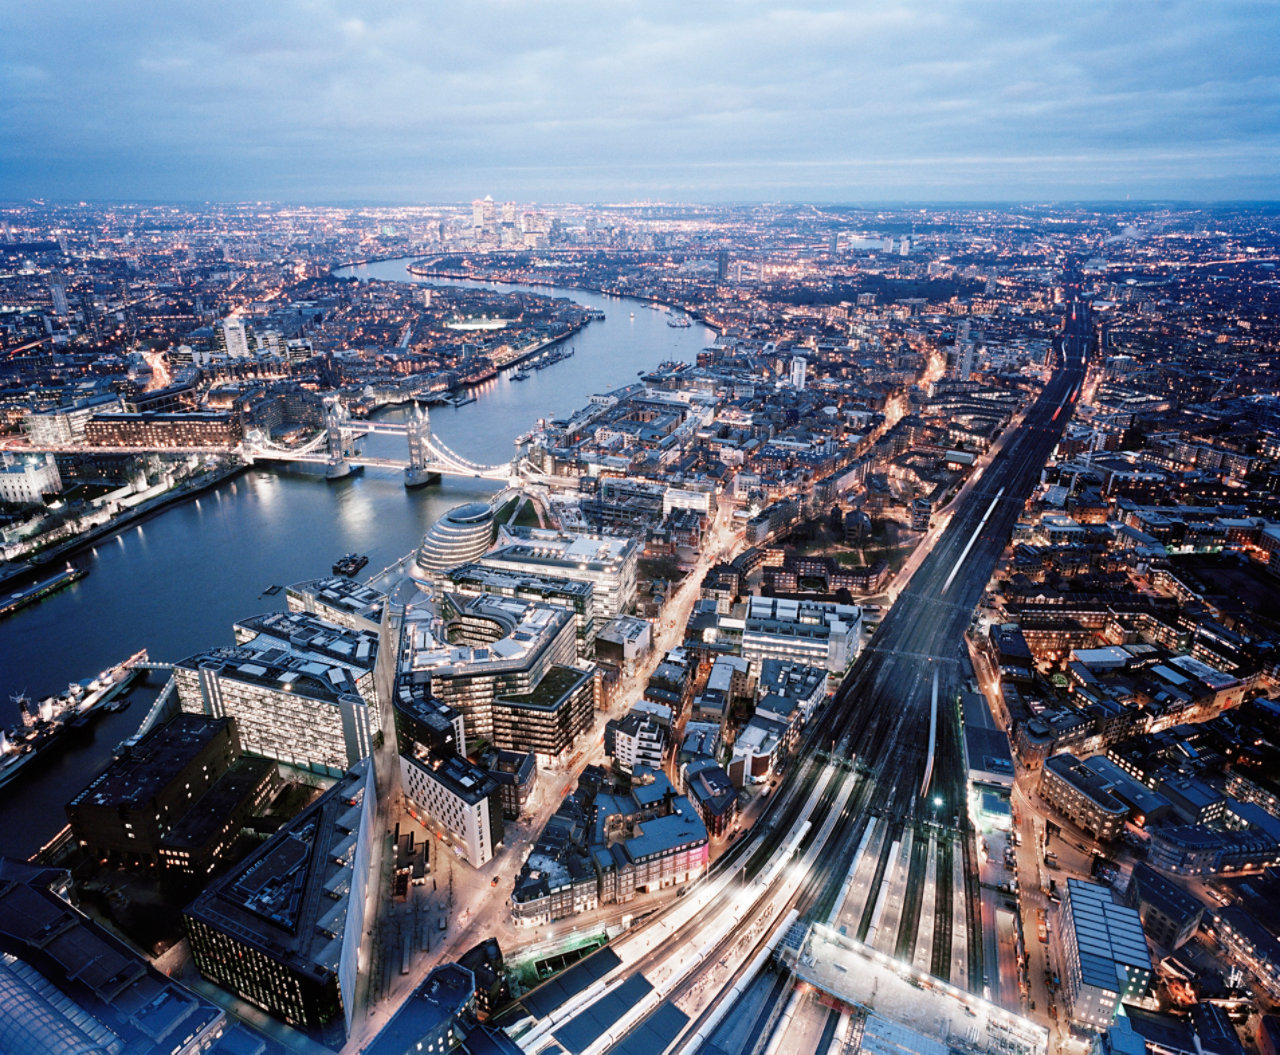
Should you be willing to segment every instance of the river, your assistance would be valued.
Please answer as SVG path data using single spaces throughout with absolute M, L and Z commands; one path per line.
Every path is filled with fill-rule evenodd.
M 89 677 L 144 646 L 155 660 L 173 662 L 208 647 L 232 644 L 235 619 L 283 607 L 283 595 L 263 596 L 265 588 L 327 574 L 335 557 L 352 550 L 370 555 L 369 573 L 401 558 L 448 507 L 488 496 L 500 485 L 447 476 L 441 485 L 406 492 L 398 471 L 370 469 L 336 484 L 286 471 L 254 468 L 193 500 L 174 506 L 103 541 L 79 558 L 91 574 L 68 588 L 0 622 L 0 722 L 15 724 L 11 695 L 24 691 L 34 698 L 63 691 L 69 681 Z M 647 309 L 643 303 L 561 288 L 507 285 L 494 287 L 569 298 L 607 314 L 568 340 L 576 355 L 517 382 L 504 375 L 476 389 L 477 401 L 459 408 L 431 407 L 432 429 L 456 452 L 479 463 L 504 463 L 513 455 L 513 440 L 542 417 L 565 417 L 595 394 L 635 381 L 637 373 L 670 358 L 691 361 L 715 336 L 707 327 L 670 328 L 667 313 Z M 62 805 L 108 761 L 115 746 L 137 730 L 158 680 L 126 712 L 97 718 L 90 735 L 0 790 L 0 853 L 26 857 L 63 827 Z M 348 268 L 337 274 L 444 286 L 489 284 L 412 277 L 401 259 Z M 367 437 L 368 453 L 406 454 L 395 437 Z M 388 410 L 380 417 L 394 421 L 408 410 Z

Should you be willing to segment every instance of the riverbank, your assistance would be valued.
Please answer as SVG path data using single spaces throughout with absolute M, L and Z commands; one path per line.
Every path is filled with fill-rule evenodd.
M 564 281 L 524 277 L 515 278 L 490 273 L 478 274 L 473 272 L 444 270 L 416 263 L 406 264 L 406 272 L 420 278 L 438 278 L 456 281 L 487 283 L 498 285 L 569 289 L 575 289 L 605 297 L 634 300 L 641 303 L 657 305 L 682 312 L 692 320 L 710 329 L 718 335 L 723 331 L 721 325 L 708 319 L 686 305 L 632 292 L 622 292 L 585 284 L 566 285 Z
M 171 507 L 215 488 L 244 472 L 249 466 L 238 464 L 207 472 L 143 503 L 112 516 L 108 520 L 49 549 L 41 551 L 27 560 L 25 569 L 0 582 L 0 586 L 19 581 L 25 577 L 34 577 L 47 572 L 51 566 L 77 554 L 131 525 L 144 521 Z

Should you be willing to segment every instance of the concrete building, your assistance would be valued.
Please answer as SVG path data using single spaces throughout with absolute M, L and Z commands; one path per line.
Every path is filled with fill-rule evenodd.
M 183 912 L 193 959 L 203 977 L 296 1027 L 312 1030 L 340 1020 L 349 1031 L 355 1004 L 358 953 L 364 933 L 372 841 L 376 836 L 374 775 L 369 760 L 352 767 L 338 782 L 245 860 L 206 889 Z
M 762 662 L 756 688 L 756 715 L 786 724 L 789 730 L 789 747 L 794 746 L 800 731 L 810 720 L 827 695 L 827 673 L 825 669 L 776 659 L 767 659 Z
M 1108 887 L 1069 878 L 1060 913 L 1059 937 L 1062 990 L 1068 1016 L 1073 1024 L 1100 1031 L 1110 1025 L 1120 1004 L 1144 996 L 1150 984 L 1153 970 L 1140 918 L 1136 910 L 1115 903 Z
M 842 673 L 860 650 L 862 611 L 858 606 L 765 597 L 753 597 L 748 600 L 745 618 L 741 624 L 741 655 L 750 663 L 752 672 L 758 675 L 764 660 L 774 659 L 820 667 L 832 673 Z

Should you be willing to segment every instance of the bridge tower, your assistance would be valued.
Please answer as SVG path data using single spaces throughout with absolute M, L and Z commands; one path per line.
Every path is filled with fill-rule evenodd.
M 406 488 L 416 488 L 439 482 L 441 478 L 439 473 L 430 468 L 433 459 L 431 445 L 431 434 L 428 410 L 424 406 L 416 405 L 407 422 L 406 433 L 408 444 L 409 464 L 404 471 L 404 484 Z
M 327 450 L 329 457 L 326 473 L 326 479 L 333 480 L 344 478 L 356 471 L 356 467 L 347 460 L 351 451 L 342 427 L 347 418 L 346 409 L 337 395 L 329 395 L 323 399 Z

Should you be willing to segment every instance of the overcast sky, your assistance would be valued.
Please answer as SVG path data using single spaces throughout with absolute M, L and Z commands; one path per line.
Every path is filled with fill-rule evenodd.
M 453 201 L 491 194 L 498 200 L 904 200 L 1096 198 L 1280 198 L 1280 3 L 1189 0 L 848 3 L 788 5 L 744 2 L 561 3 L 550 0 L 380 3 L 319 0 L 0 0 L 0 198 Z

